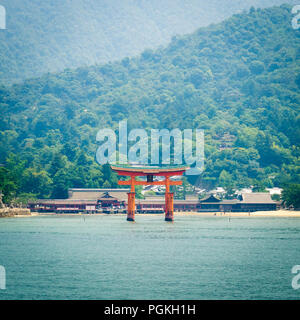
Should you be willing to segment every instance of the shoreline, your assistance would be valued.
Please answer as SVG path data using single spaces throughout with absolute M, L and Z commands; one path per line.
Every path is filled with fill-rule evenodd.
M 300 211 L 298 210 L 294 211 L 281 209 L 282 210 L 270 211 L 242 212 L 200 212 L 186 211 L 174 212 L 174 217 L 187 216 L 210 217 L 226 217 L 230 218 L 237 217 L 261 217 L 276 218 L 280 217 L 291 218 L 300 218 Z M 16 213 L 17 212 L 10 212 L 10 214 L 2 215 L 1 218 L 24 218 L 40 216 L 127 216 L 123 213 L 112 214 L 100 213 L 91 214 L 79 213 L 62 213 L 48 212 L 48 213 L 30 212 L 29 214 L 28 210 L 25 214 L 25 211 Z M 164 213 L 136 213 L 136 216 L 164 216 Z
M 272 211 L 268 211 L 244 212 L 225 212 L 227 213 L 219 212 L 190 212 L 186 211 L 182 212 L 174 212 L 174 217 L 179 216 L 193 216 L 206 217 L 210 216 L 223 217 L 270 217 L 268 218 L 277 217 L 289 217 L 296 218 L 294 217 L 300 218 L 300 211 L 296 211 L 286 210 L 281 209 L 281 210 Z M 111 214 L 102 213 L 90 214 L 66 213 L 38 213 L 34 212 L 30 214 L 33 216 L 81 216 L 79 215 L 86 216 L 124 216 L 127 215 L 123 213 Z M 165 213 L 136 213 L 136 216 L 163 216 Z

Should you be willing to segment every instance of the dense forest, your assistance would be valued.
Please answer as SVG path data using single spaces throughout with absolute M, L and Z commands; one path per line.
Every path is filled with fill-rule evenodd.
M 24 199 L 35 197 L 66 197 L 68 187 L 116 187 L 116 178 L 107 166 L 100 167 L 94 159 L 97 148 L 95 139 L 98 129 L 109 127 L 117 129 L 119 120 L 127 119 L 129 128 L 200 128 L 205 130 L 205 171 L 191 182 L 208 189 L 218 186 L 231 190 L 235 188 L 254 186 L 256 190 L 262 190 L 266 187 L 283 186 L 292 183 L 299 183 L 300 95 L 300 30 L 294 30 L 291 26 L 291 7 L 287 5 L 265 9 L 250 9 L 249 13 L 237 14 L 224 22 L 199 29 L 191 35 L 175 36 L 167 47 L 154 50 L 145 50 L 139 57 L 125 58 L 121 61 L 50 74 L 9 87 L 0 86 L 0 106 L 1 110 L 0 127 L 0 183 L 6 203 L 17 197 Z
M 264 7 L 285 3 L 298 4 L 296 0 L 191 0 L 185 1 L 177 0 L 46 0 L 0 0 L 0 4 L 6 8 L 7 14 L 7 30 L 0 30 L 0 83 L 4 84 L 16 82 L 28 78 L 37 77 L 47 72 L 53 72 L 62 71 L 66 68 L 72 68 L 107 62 L 138 54 L 148 47 L 152 48 L 167 44 L 173 35 L 189 33 L 200 27 L 219 22 L 232 15 L 252 6 Z

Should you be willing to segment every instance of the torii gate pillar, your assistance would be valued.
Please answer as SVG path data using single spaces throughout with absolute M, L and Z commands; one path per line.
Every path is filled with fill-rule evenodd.
M 130 183 L 131 189 L 129 193 L 128 194 L 128 202 L 127 217 L 127 221 L 135 221 L 135 181 L 134 176 L 131 176 Z
M 128 208 L 127 217 L 127 221 L 135 221 L 135 192 L 129 192 L 128 195 Z

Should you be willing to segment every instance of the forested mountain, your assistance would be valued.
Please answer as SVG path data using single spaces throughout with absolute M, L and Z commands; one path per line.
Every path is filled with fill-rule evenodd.
M 255 185 L 257 190 L 267 186 L 282 186 L 286 183 L 299 183 L 300 93 L 300 30 L 294 30 L 291 26 L 291 8 L 285 5 L 266 9 L 251 9 L 249 13 L 235 15 L 222 23 L 199 29 L 193 34 L 174 38 L 167 47 L 156 50 L 146 50 L 138 57 L 124 59 L 118 62 L 81 68 L 26 81 L 21 85 L 14 85 L 10 88 L 0 87 L 0 97 L 1 119 L 0 160 L 5 166 L 0 168 L 0 181 L 7 200 L 10 194 L 32 194 L 39 197 L 64 197 L 68 187 L 86 187 L 115 186 L 116 181 L 107 167 L 101 168 L 95 163 L 94 158 L 97 147 L 95 140 L 98 129 L 109 127 L 116 129 L 120 120 L 128 119 L 129 128 L 201 128 L 205 130 L 205 170 L 195 183 L 209 188 L 219 185 L 229 189 Z
M 252 6 L 266 6 L 277 5 L 285 2 L 297 4 L 297 0 L 190 0 L 186 1 L 178 0 L 45 0 L 0 0 L 0 4 L 6 8 L 7 14 L 7 30 L 0 30 L 0 83 L 6 84 L 41 75 L 47 72 L 61 71 L 66 68 L 72 68 L 107 62 L 138 54 L 146 48 L 152 48 L 168 43 L 173 35 L 189 33 L 202 26 L 218 22 L 244 9 L 248 9 Z

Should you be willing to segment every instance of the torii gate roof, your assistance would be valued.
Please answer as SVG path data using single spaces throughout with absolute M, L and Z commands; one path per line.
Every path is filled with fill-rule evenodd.
M 186 166 L 170 166 L 166 167 L 152 166 L 136 166 L 116 165 L 111 165 L 111 169 L 115 171 L 120 175 L 133 175 L 142 176 L 153 175 L 162 176 L 169 175 L 167 176 L 174 175 L 181 175 L 190 167 Z

